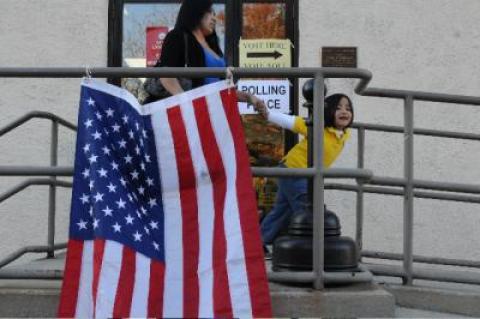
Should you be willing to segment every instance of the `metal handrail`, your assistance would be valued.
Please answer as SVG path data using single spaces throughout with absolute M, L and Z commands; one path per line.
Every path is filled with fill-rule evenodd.
M 379 185 L 391 185 L 403 188 L 404 204 L 404 244 L 403 265 L 400 271 L 390 271 L 381 270 L 382 274 L 401 276 L 406 284 L 412 284 L 413 278 L 425 277 L 422 273 L 413 270 L 413 198 L 417 195 L 432 195 L 436 193 L 418 192 L 415 187 L 445 191 L 444 187 L 437 182 L 415 180 L 413 173 L 413 138 L 415 134 L 478 140 L 478 136 L 473 134 L 446 132 L 414 129 L 413 120 L 414 100 L 473 105 L 480 105 L 480 97 L 440 94 L 428 92 L 366 88 L 371 79 L 371 73 L 367 70 L 344 68 L 281 68 L 259 69 L 237 68 L 232 71 L 235 77 L 263 78 L 268 77 L 315 77 L 314 94 L 314 111 L 313 136 L 320 136 L 323 129 L 322 113 L 318 111 L 323 107 L 323 78 L 360 78 L 354 90 L 358 95 L 400 99 L 404 100 L 405 126 L 402 128 L 370 125 L 371 130 L 382 130 L 393 132 L 401 132 L 405 135 L 404 144 L 404 178 L 378 177 L 365 175 L 364 160 L 365 130 L 370 128 L 358 125 L 359 135 L 358 170 L 338 172 L 323 169 L 323 163 L 317 158 L 323 154 L 322 138 L 314 146 L 314 159 L 313 172 L 305 170 L 305 173 L 295 172 L 299 176 L 308 176 L 313 174 L 314 186 L 313 202 L 314 214 L 314 280 L 314 287 L 318 289 L 323 287 L 323 283 L 326 276 L 321 267 L 323 263 L 323 217 L 323 192 L 316 191 L 324 188 L 323 177 L 327 177 L 329 172 L 334 175 L 342 173 L 346 178 L 352 174 L 364 174 L 357 178 L 357 241 L 361 246 L 363 222 L 363 192 L 383 190 L 386 194 L 386 188 L 367 186 L 368 183 Z M 89 71 L 92 77 L 107 77 L 111 78 L 130 77 L 190 77 L 197 78 L 207 76 L 225 77 L 226 68 L 128 68 L 122 67 L 110 68 L 93 68 Z M 76 78 L 85 76 L 85 68 L 0 68 L 0 77 L 8 77 L 27 78 L 31 77 Z M 478 193 L 478 187 L 474 185 L 458 184 L 449 183 L 447 191 Z M 41 171 L 34 168 L 26 174 L 33 174 Z M 263 169 L 258 172 L 267 174 L 274 173 Z M 55 176 L 55 170 L 50 170 L 51 177 Z M 439 277 L 433 276 L 428 277 L 438 281 Z M 285 277 L 292 275 L 285 272 Z M 443 194 L 452 196 L 456 194 Z M 56 185 L 51 186 L 54 190 Z
M 48 246 L 28 246 L 21 248 L 14 252 L 9 255 L 5 258 L 0 261 L 0 269 L 6 265 L 14 261 L 24 255 L 24 254 L 33 252 L 34 253 L 40 253 L 49 252 L 52 248 L 52 247 Z M 55 250 L 65 249 L 67 247 L 67 243 L 60 243 L 62 244 L 57 244 L 53 246 L 54 251 Z
M 76 126 L 68 121 L 52 113 L 40 111 L 32 111 L 22 116 L 16 120 L 8 124 L 0 129 L 0 137 L 25 123 L 34 118 L 48 119 L 74 131 L 76 131 Z
M 1 203 L 9 198 L 22 191 L 30 186 L 35 185 L 41 185 L 58 186 L 67 188 L 72 187 L 72 183 L 70 182 L 56 180 L 41 178 L 32 178 L 24 181 L 9 189 L 2 194 L 0 194 L 0 203 Z
M 71 183 L 56 180 L 56 176 L 60 175 L 58 170 L 53 174 L 49 174 L 43 170 L 40 172 L 35 172 L 35 168 L 22 167 L 16 166 L 12 167 L 6 166 L 0 167 L 0 173 L 3 169 L 3 176 L 15 176 L 50 175 L 50 179 L 29 179 L 9 189 L 0 196 L 0 203 L 28 187 L 32 185 L 49 185 L 49 191 L 48 214 L 47 243 L 48 245 L 46 250 L 48 259 L 54 257 L 55 246 L 54 242 L 55 232 L 55 221 L 56 189 L 57 186 L 70 187 Z M 36 111 L 32 111 L 0 128 L 0 137 L 17 128 L 34 118 L 47 119 L 51 121 L 50 159 L 50 167 L 46 170 L 51 169 L 55 170 L 58 162 L 58 130 L 59 124 L 71 130 L 76 131 L 76 126 L 68 121 L 50 112 Z M 10 260 L 9 263 L 24 254 L 23 253 L 15 258 Z M 7 260 L 11 257 L 7 257 Z
M 476 140 L 480 141 L 480 134 L 467 133 L 459 132 L 447 131 L 443 131 L 428 129 L 414 128 L 414 134 L 417 135 L 436 137 L 449 138 L 471 140 Z M 362 129 L 366 129 L 370 131 L 388 132 L 395 133 L 404 133 L 403 127 L 399 126 L 395 126 L 376 124 L 370 124 L 358 122 L 354 122 L 352 127 L 358 130 Z
M 0 166 L 0 176 L 73 176 L 73 166 Z
M 245 68 L 230 68 L 234 77 L 264 78 L 265 77 L 291 77 L 295 78 L 310 77 L 321 75 L 327 78 L 356 78 L 361 80 L 357 85 L 357 90 L 363 91 L 366 87 L 372 76 L 371 72 L 365 69 L 349 68 L 338 68 L 334 67 L 318 68 L 304 67 L 306 68 L 263 68 L 259 69 Z M 226 68 L 212 67 L 205 68 L 201 67 L 188 67 L 190 68 L 179 67 L 145 68 L 139 67 L 94 67 L 89 70 L 89 75 L 94 78 L 111 78 L 134 77 L 178 77 L 201 78 L 208 76 L 213 76 L 223 78 L 226 76 Z M 81 78 L 86 76 L 86 72 L 84 67 L 41 67 L 36 68 L 26 67 L 0 67 L 0 77 L 29 78 Z
M 294 168 L 281 168 L 259 167 L 252 167 L 252 172 L 254 176 L 273 177 L 285 177 L 289 176 L 304 177 L 308 177 L 312 178 L 316 172 L 314 168 L 304 168 L 300 169 Z M 372 170 L 362 169 L 329 168 L 331 169 L 326 169 L 322 172 L 322 176 L 326 178 L 352 178 L 359 179 L 367 181 L 373 178 L 373 174 Z
M 415 279 L 419 279 L 437 281 L 441 277 L 443 282 L 463 283 L 470 284 L 480 285 L 480 276 L 478 276 L 478 272 L 468 271 L 455 271 L 432 269 L 415 269 L 412 274 Z M 408 276 L 403 267 L 394 265 L 376 264 L 365 263 L 364 265 L 376 275 L 385 276 L 405 277 Z
M 346 191 L 356 192 L 357 193 L 362 192 L 375 194 L 390 195 L 403 196 L 403 192 L 401 189 L 388 187 L 368 186 L 361 186 L 350 184 L 330 183 L 325 184 L 325 189 L 337 190 Z M 475 196 L 461 195 L 449 193 L 428 192 L 422 191 L 414 191 L 414 198 L 432 199 L 452 201 L 470 203 L 480 203 L 480 196 Z
M 399 90 L 375 88 L 366 88 L 372 77 L 372 73 L 365 69 L 329 67 L 325 68 L 304 68 L 232 68 L 232 74 L 236 77 L 260 78 L 267 77 L 291 77 L 295 78 L 310 77 L 321 75 L 325 78 L 356 78 L 361 80 L 355 88 L 355 92 L 362 96 L 379 97 L 403 99 L 407 96 L 411 96 L 414 100 L 434 102 L 476 105 L 480 105 L 480 97 L 445 94 L 408 90 Z M 225 77 L 226 68 L 208 68 L 194 67 L 188 68 L 178 67 L 152 68 L 130 67 L 94 67 L 89 70 L 90 76 L 96 78 L 146 77 L 179 77 L 202 78 L 206 76 Z M 80 78 L 86 76 L 85 67 L 0 67 L 0 77 L 17 78 Z
M 467 96 L 435 93 L 419 91 L 405 90 L 382 89 L 378 88 L 370 88 L 366 90 L 357 90 L 356 88 L 356 93 L 363 96 L 378 97 L 404 99 L 409 96 L 414 100 L 430 102 L 451 103 L 455 104 L 476 105 L 480 105 L 480 97 L 472 96 Z
M 440 265 L 460 266 L 474 268 L 480 268 L 480 261 L 445 258 L 432 257 L 413 255 L 414 262 Z M 361 252 L 363 257 L 384 259 L 391 260 L 403 260 L 403 255 L 401 254 L 390 253 L 374 251 L 365 250 Z
M 413 179 L 411 182 L 414 187 L 417 188 L 433 190 L 442 191 L 467 193 L 480 194 L 480 185 L 472 184 L 468 184 L 454 183 L 439 181 L 433 181 L 421 180 Z M 404 178 L 386 177 L 380 176 L 376 176 L 371 178 L 367 183 L 375 185 L 392 186 L 398 186 L 405 187 L 408 181 Z

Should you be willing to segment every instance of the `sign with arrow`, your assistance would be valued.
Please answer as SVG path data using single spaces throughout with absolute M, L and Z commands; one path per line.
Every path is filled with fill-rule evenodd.
M 282 54 L 276 50 L 272 52 L 247 52 L 247 58 L 274 58 L 275 60 L 282 56 Z
M 241 39 L 239 43 L 239 67 L 245 67 L 266 68 L 273 67 L 291 67 L 291 41 L 288 39 L 253 39 L 245 40 Z

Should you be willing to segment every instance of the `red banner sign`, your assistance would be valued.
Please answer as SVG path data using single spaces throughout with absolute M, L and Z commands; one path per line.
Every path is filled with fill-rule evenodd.
M 169 28 L 164 26 L 151 26 L 146 28 L 146 66 L 154 66 L 160 57 L 163 42 L 168 32 Z

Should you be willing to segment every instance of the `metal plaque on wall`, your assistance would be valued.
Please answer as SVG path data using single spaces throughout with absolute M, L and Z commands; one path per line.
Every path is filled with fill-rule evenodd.
M 322 67 L 342 67 L 357 68 L 357 47 L 322 47 Z

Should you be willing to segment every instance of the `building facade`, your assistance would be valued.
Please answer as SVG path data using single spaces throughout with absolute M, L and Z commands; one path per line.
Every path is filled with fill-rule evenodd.
M 325 47 L 356 47 L 356 66 L 373 72 L 371 87 L 413 90 L 477 96 L 480 83 L 478 56 L 480 49 L 480 3 L 476 0 L 306 0 L 288 1 L 270 1 L 270 5 L 278 5 L 280 21 L 273 19 L 269 25 L 279 24 L 265 36 L 290 38 L 293 45 L 292 66 L 320 67 Z M 2 0 L 0 4 L 0 67 L 84 67 L 132 65 L 142 52 L 127 51 L 129 36 L 135 38 L 134 27 L 128 27 L 129 20 L 140 5 L 179 6 L 175 1 L 53 0 L 39 2 L 34 0 Z M 478 227 L 480 223 L 479 206 L 475 204 L 415 199 L 414 254 L 478 260 L 480 256 Z M 79 79 L 32 79 L 0 78 L 0 128 L 31 110 L 49 111 L 75 123 L 79 93 Z M 480 142 L 415 136 L 414 177 L 420 179 L 459 183 L 480 184 L 480 169 L 477 163 L 480 156 Z M 25 245 L 39 244 L 46 241 L 48 190 L 44 185 L 29 188 L 0 204 L 0 225 L 3 236 L 0 246 L 0 257 Z M 365 195 L 364 249 L 402 253 L 403 198 L 377 195 Z M 49 165 L 50 124 L 43 120 L 32 120 L 20 128 L 5 135 L 0 140 L 0 165 Z M 415 127 L 479 134 L 480 107 L 415 102 Z M 344 92 L 352 96 L 357 122 L 403 126 L 403 102 L 399 100 L 356 96 L 353 90 L 356 81 L 352 79 L 338 80 L 331 79 L 326 81 L 331 93 Z M 365 166 L 379 176 L 403 177 L 403 134 L 367 132 Z M 217 1 L 217 12 L 223 12 L 224 20 L 219 33 L 230 65 L 238 64 L 238 38 L 248 38 L 252 22 L 240 14 L 242 23 L 229 24 L 229 18 L 248 11 L 260 1 Z M 328 190 L 326 204 L 340 216 L 344 234 L 355 237 L 355 194 Z M 56 242 L 64 241 L 67 237 L 71 189 L 58 188 Z M 59 142 L 59 165 L 67 166 L 73 163 L 75 134 L 61 128 Z M 356 167 L 357 140 L 353 130 L 352 138 L 334 167 Z M 24 179 L 1 176 L 0 193 Z M 298 104 L 299 114 L 305 114 L 301 107 L 302 99 L 292 90 L 292 105 Z M 172 19 L 166 16 L 164 23 L 171 25 Z M 152 18 L 144 9 L 145 19 Z M 276 141 L 285 141 L 282 134 Z M 158 12 L 167 12 L 158 6 Z

